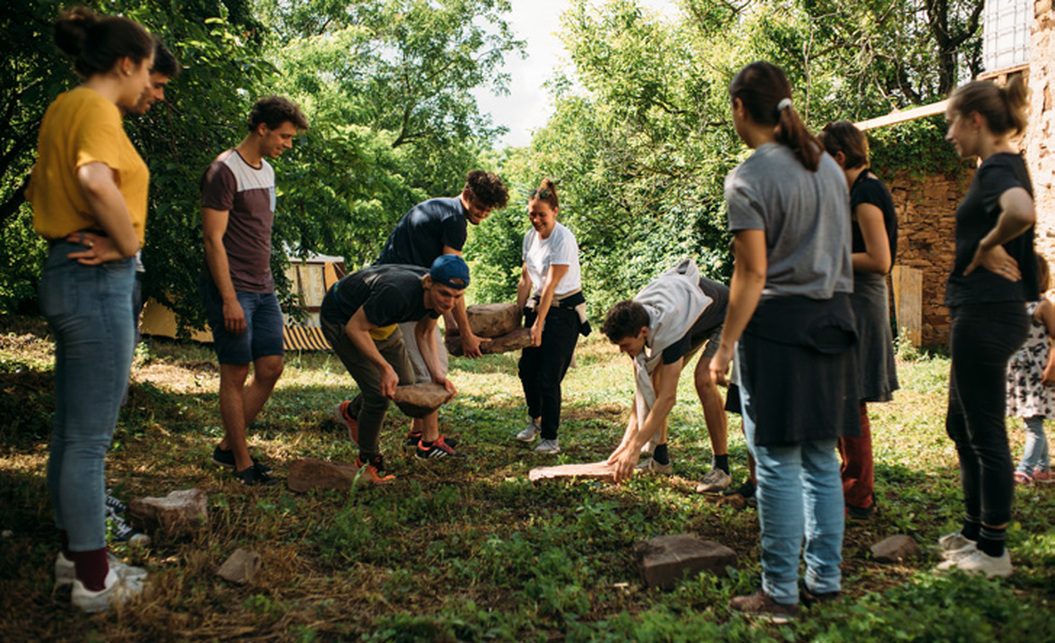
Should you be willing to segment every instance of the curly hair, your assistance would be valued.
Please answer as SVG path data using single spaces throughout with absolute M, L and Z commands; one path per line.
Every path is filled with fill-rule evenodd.
M 248 117 L 248 127 L 250 131 L 255 131 L 260 124 L 264 124 L 271 130 L 278 129 L 284 122 L 291 122 L 300 132 L 308 129 L 308 121 L 297 105 L 287 98 L 280 96 L 273 95 L 259 99 L 253 106 Z
M 472 193 L 483 206 L 488 209 L 503 209 L 508 203 L 508 190 L 500 177 L 493 173 L 480 170 L 474 170 L 467 173 L 464 189 Z

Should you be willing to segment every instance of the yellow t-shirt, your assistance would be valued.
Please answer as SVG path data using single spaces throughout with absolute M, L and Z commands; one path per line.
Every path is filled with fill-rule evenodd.
M 26 194 L 32 206 L 34 228 L 47 239 L 60 239 L 72 232 L 86 228 L 100 228 L 89 208 L 77 177 L 77 169 L 91 162 L 102 162 L 115 171 L 115 181 L 126 202 L 134 228 L 142 245 L 146 221 L 149 170 L 124 131 L 121 116 L 117 106 L 92 89 L 78 88 L 59 95 L 45 112 L 38 139 L 38 155 Z

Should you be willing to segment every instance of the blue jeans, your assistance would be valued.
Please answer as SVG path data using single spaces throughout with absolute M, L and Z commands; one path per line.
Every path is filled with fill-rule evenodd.
M 1050 459 L 1048 442 L 1044 430 L 1044 416 L 1035 416 L 1025 419 L 1027 433 L 1023 455 L 1017 467 L 1017 471 L 1031 476 L 1038 472 L 1045 471 L 1050 471 Z
M 53 245 L 43 268 L 39 290 L 40 305 L 55 340 L 55 407 L 47 477 L 57 528 L 68 533 L 70 551 L 89 551 L 105 548 L 105 458 L 116 424 L 121 401 L 126 389 L 133 352 L 132 294 L 134 279 L 134 262 L 130 259 L 111 262 L 98 266 L 85 266 L 66 258 L 66 254 L 83 249 L 80 245 L 62 242 Z
M 844 508 L 839 460 L 835 438 L 807 441 L 785 445 L 757 446 L 754 439 L 756 428 L 753 416 L 750 391 L 741 384 L 742 421 L 748 447 L 756 461 L 757 491 L 762 550 L 762 589 L 778 603 L 793 604 L 799 601 L 798 580 L 800 554 L 805 539 L 806 584 L 811 591 L 821 593 L 841 591 L 841 551 L 844 529 Z

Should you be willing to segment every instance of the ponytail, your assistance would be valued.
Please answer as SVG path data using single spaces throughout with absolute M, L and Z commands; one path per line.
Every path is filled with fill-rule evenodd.
M 534 190 L 530 193 L 529 201 L 536 200 L 546 202 L 552 209 L 557 210 L 559 207 L 559 201 L 555 184 L 553 180 L 547 178 L 542 180 L 538 188 Z
M 973 81 L 956 88 L 950 96 L 948 110 L 965 116 L 974 113 L 980 114 L 994 134 L 1015 136 L 1024 132 L 1028 123 L 1027 111 L 1028 105 L 1027 87 L 1021 75 L 1013 75 L 1003 88 L 988 80 Z
M 151 56 L 156 42 L 141 25 L 127 18 L 100 16 L 90 9 L 82 6 L 62 13 L 55 25 L 54 40 L 59 48 L 74 59 L 75 70 L 84 78 L 109 72 L 120 59 L 128 57 L 138 64 Z
M 758 61 L 746 66 L 738 72 L 731 83 L 729 91 L 731 99 L 740 99 L 752 120 L 761 125 L 775 126 L 777 142 L 788 147 L 803 166 L 810 171 L 816 171 L 819 164 L 821 148 L 819 141 L 810 133 L 792 104 L 790 84 L 781 68 L 768 62 Z

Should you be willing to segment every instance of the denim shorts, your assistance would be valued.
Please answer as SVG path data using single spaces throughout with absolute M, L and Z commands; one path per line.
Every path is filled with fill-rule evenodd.
M 277 298 L 274 293 L 255 293 L 236 291 L 236 295 L 245 315 L 246 331 L 239 335 L 229 333 L 224 326 L 222 297 L 209 276 L 201 275 L 200 289 L 208 321 L 211 328 L 218 360 L 222 364 L 248 364 L 261 357 L 274 355 L 281 356 L 285 353 L 283 333 L 284 322 Z

